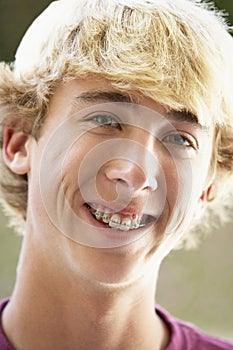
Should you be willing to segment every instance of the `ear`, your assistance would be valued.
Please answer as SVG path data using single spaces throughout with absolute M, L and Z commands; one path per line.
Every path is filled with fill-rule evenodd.
M 203 190 L 200 197 L 199 197 L 196 210 L 194 215 L 194 219 L 199 219 L 201 216 L 203 212 L 206 207 L 207 203 L 210 201 L 211 193 L 213 185 L 212 182 L 208 187 Z
M 3 150 L 3 159 L 5 163 L 11 171 L 17 174 L 22 175 L 28 173 L 30 169 L 29 148 L 29 138 L 30 136 L 26 134 L 22 131 L 15 127 L 11 127 L 10 125 L 6 125 L 4 129 Z

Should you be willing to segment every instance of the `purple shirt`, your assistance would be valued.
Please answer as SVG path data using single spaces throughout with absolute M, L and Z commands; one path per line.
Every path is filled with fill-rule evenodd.
M 159 316 L 165 323 L 170 330 L 171 336 L 170 342 L 166 349 L 167 350 L 233 350 L 233 343 L 228 342 L 217 338 L 206 335 L 202 333 L 196 328 L 192 325 L 178 320 L 172 317 L 165 311 L 160 308 L 157 308 L 156 311 Z M 4 333 L 1 322 L 0 323 L 0 350 L 14 350 L 8 341 Z M 2 312 L 7 303 L 8 303 L 9 299 L 5 299 L 0 302 L 0 322 L 1 318 Z

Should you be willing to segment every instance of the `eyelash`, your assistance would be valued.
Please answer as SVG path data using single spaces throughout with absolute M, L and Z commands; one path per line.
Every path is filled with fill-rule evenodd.
M 117 118 L 111 115 L 107 114 L 97 114 L 88 118 L 88 121 L 92 121 L 93 122 L 97 125 L 102 127 L 109 128 L 117 129 L 122 130 L 122 126 L 120 122 L 117 119 Z M 101 122 L 100 118 L 105 119 L 105 123 L 103 120 Z
M 173 133 L 168 135 L 163 138 L 163 142 L 174 144 L 178 146 L 183 147 L 183 146 L 189 148 L 196 148 L 195 146 L 195 142 L 193 141 L 188 137 L 178 132 L 179 133 Z M 181 144 L 180 142 L 181 140 Z M 172 138 L 174 139 L 171 139 Z

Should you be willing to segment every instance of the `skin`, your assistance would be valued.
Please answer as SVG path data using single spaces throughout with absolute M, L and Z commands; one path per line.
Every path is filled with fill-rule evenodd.
M 97 248 L 80 244 L 58 230 L 45 207 L 40 189 L 40 164 L 44 159 L 44 151 L 48 152 L 48 145 L 57 126 L 70 119 L 73 114 L 109 101 L 80 101 L 73 103 L 74 98 L 90 91 L 105 91 L 116 92 L 112 84 L 104 79 L 95 80 L 89 79 L 68 82 L 58 87 L 51 99 L 47 116 L 38 140 L 19 131 L 13 131 L 9 124 L 5 127 L 4 156 L 5 163 L 17 174 L 28 174 L 29 184 L 28 208 L 26 230 L 18 269 L 17 280 L 12 297 L 3 314 L 3 327 L 9 340 L 17 350 L 72 349 L 124 350 L 137 349 L 165 349 L 170 339 L 169 331 L 154 311 L 157 274 L 162 260 L 175 245 L 192 219 L 202 211 L 206 204 L 208 190 L 210 185 L 207 181 L 213 141 L 213 128 L 204 131 L 195 124 L 177 120 L 172 122 L 173 126 L 198 142 L 198 149 L 188 151 L 190 155 L 189 162 L 194 176 L 192 180 L 193 194 L 186 215 L 179 223 L 179 227 L 167 236 L 165 231 L 177 207 L 178 185 L 179 181 L 177 173 L 174 169 L 174 161 L 150 132 L 129 124 L 123 131 L 116 128 L 99 126 L 94 133 L 90 128 L 90 121 L 78 119 L 78 129 L 81 135 L 67 152 L 63 163 L 61 184 L 64 197 L 60 197 L 59 190 L 54 192 L 58 201 L 66 199 L 75 214 L 100 234 L 101 225 L 96 221 L 85 207 L 82 189 L 89 196 L 88 183 L 74 181 L 74 175 L 80 171 L 83 158 L 97 146 L 105 141 L 120 138 L 141 145 L 146 154 L 140 166 L 128 159 L 117 159 L 113 158 L 102 165 L 96 174 L 96 186 L 101 199 L 111 203 L 116 199 L 118 185 L 123 187 L 123 194 L 130 190 L 131 200 L 125 210 L 155 213 L 156 194 L 156 181 L 160 175 L 146 161 L 147 152 L 156 155 L 165 178 L 167 190 L 164 206 L 156 225 L 145 228 L 140 238 L 127 244 L 110 248 Z M 167 108 L 138 93 L 131 91 L 130 96 L 135 102 L 165 116 L 169 113 Z M 62 152 L 62 147 L 59 143 L 49 150 L 55 169 L 57 156 Z M 155 125 L 150 120 L 149 127 L 152 132 Z M 187 163 L 179 159 L 180 169 Z M 94 176 L 90 170 L 88 177 Z M 52 176 L 48 170 L 48 179 Z M 55 187 L 51 181 L 51 188 Z

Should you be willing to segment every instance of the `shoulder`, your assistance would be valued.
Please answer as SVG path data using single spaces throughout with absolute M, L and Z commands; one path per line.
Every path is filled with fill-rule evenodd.
M 205 334 L 198 329 L 191 325 L 190 324 L 177 321 L 178 326 L 179 326 L 188 345 L 188 349 L 211 350 L 233 350 L 233 343 L 231 343 L 222 339 Z
M 219 338 L 207 335 L 202 332 L 197 328 L 191 324 L 179 320 L 171 316 L 164 310 L 159 307 L 156 310 L 157 314 L 161 317 L 170 330 L 171 337 L 170 342 L 166 350 L 228 350 L 233 350 L 233 343 L 224 340 Z
M 9 299 L 5 299 L 1 301 L 0 302 L 0 350 L 13 350 L 13 349 L 7 339 L 4 333 L 3 327 L 2 326 L 2 322 L 1 320 L 3 311 L 5 307 L 9 301 Z

